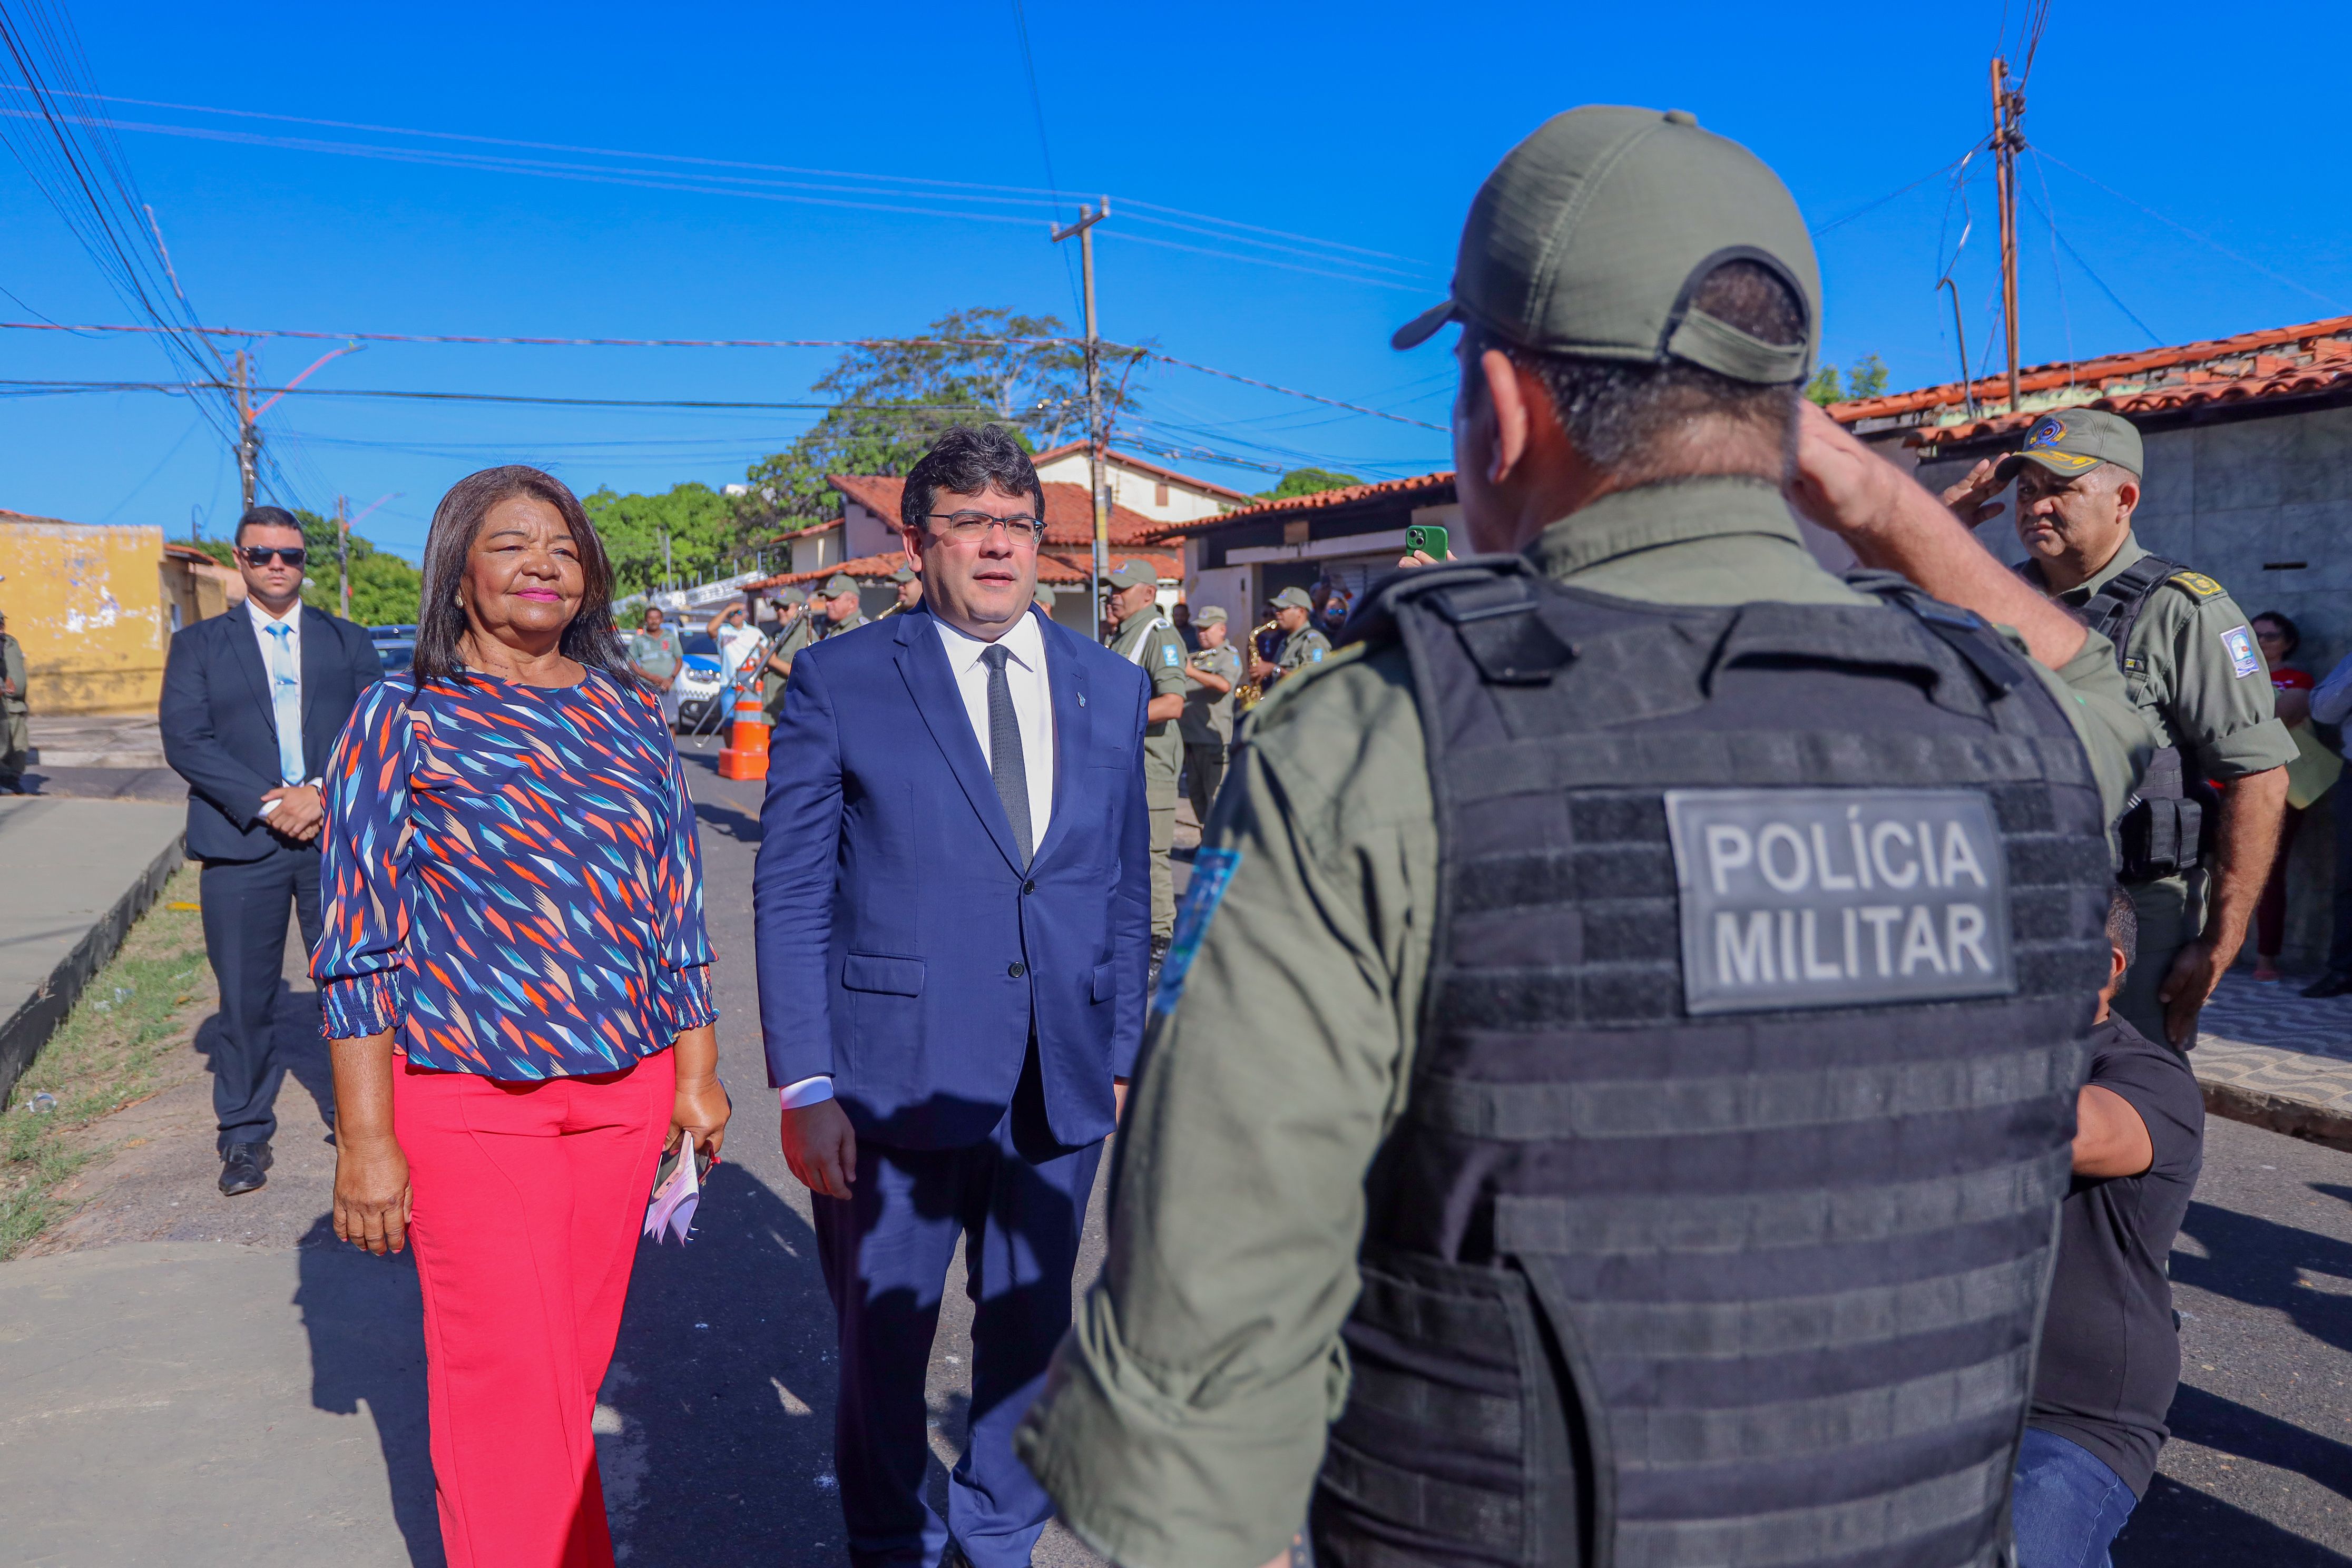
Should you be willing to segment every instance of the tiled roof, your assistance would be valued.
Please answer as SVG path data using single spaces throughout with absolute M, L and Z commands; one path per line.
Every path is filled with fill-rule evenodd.
M 2020 378 L 2021 409 L 2008 411 L 2006 375 L 1972 384 L 1979 416 L 1969 419 L 1959 383 L 1832 405 L 1831 416 L 1862 433 L 1905 427 L 1906 445 L 1933 445 L 1986 438 L 2021 429 L 2048 408 L 2087 406 L 2125 414 L 2156 414 L 2210 404 L 2306 396 L 2352 385 L 2352 315 L 2187 344 L 2022 368 Z
M 1072 546 L 1091 548 L 1094 519 L 1086 485 L 1046 482 L 1040 487 L 1044 492 L 1047 550 Z M 827 480 L 836 490 L 895 527 L 899 517 L 905 480 L 895 477 L 831 475 Z M 1107 527 L 1109 542 L 1115 546 L 1144 543 L 1160 524 L 1150 518 L 1114 504 L 1109 510 Z
M 790 584 L 806 586 L 823 582 L 841 572 L 866 584 L 877 584 L 890 580 L 908 561 L 905 552 L 896 551 L 858 558 L 811 572 L 783 574 L 745 585 L 747 592 Z M 1038 581 L 1058 588 L 1087 584 L 1090 572 L 1090 552 L 1055 551 L 1049 547 L 1039 553 Z M 1112 551 L 1108 562 L 1114 570 L 1130 559 L 1141 559 L 1152 563 L 1156 574 L 1164 581 L 1180 581 L 1182 574 L 1180 561 L 1162 552 Z
M 1214 517 L 1181 523 L 1156 525 L 1151 542 L 1168 542 L 1234 524 L 1297 516 L 1370 499 L 1450 490 L 1455 477 L 1452 470 L 1415 477 L 1347 487 L 1302 496 L 1263 501 Z
M 1171 483 L 1179 483 L 1244 505 L 1251 503 L 1255 498 L 1244 492 L 1167 468 L 1146 458 L 1113 448 L 1106 452 L 1107 460 L 1154 475 Z M 1087 450 L 1085 441 L 1074 441 L 1034 454 L 1033 462 L 1041 464 Z

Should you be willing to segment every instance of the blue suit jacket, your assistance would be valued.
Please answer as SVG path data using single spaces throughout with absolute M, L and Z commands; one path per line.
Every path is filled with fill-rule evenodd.
M 1057 1142 L 1077 1146 L 1104 1137 L 1115 1124 L 1111 1078 L 1129 1074 L 1141 1039 L 1149 939 L 1149 831 L 1141 744 L 1150 686 L 1134 665 L 1040 616 L 1056 738 L 1052 818 L 1025 868 L 930 615 L 919 609 L 811 646 L 796 656 L 772 750 L 753 890 L 761 1017 L 772 1084 L 826 1074 L 859 1136 L 909 1149 L 964 1147 L 987 1137 L 1014 1096 L 1034 1025 L 1046 1117 Z
M 174 633 L 169 647 L 159 707 L 159 724 L 167 763 L 190 784 L 186 843 L 188 855 L 201 860 L 236 862 L 261 859 L 284 841 L 270 832 L 259 812 L 263 794 L 280 784 L 277 727 L 269 681 L 247 607 L 243 603 Z M 304 777 L 320 777 L 362 691 L 383 678 L 380 657 L 363 627 L 306 605 L 300 612 Z

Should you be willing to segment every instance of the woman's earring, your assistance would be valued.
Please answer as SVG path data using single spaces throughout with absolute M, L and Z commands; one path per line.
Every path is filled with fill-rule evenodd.
M 454 606 L 464 609 L 464 602 L 461 595 L 453 593 L 452 601 Z

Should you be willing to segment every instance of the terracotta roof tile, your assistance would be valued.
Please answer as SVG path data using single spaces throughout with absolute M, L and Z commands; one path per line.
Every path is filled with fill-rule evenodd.
M 1172 541 L 1234 523 L 1293 517 L 1373 498 L 1451 489 L 1455 474 L 1451 469 L 1416 477 L 1358 485 L 1301 496 L 1261 502 L 1215 517 L 1175 524 L 1159 524 L 1150 537 L 1153 542 Z
M 2006 374 L 1972 383 L 1980 417 L 1968 420 L 1960 383 L 1831 405 L 1828 412 L 1842 423 L 1866 430 L 1910 427 L 1907 445 L 1937 445 L 1983 438 L 2022 427 L 2050 407 L 2089 406 L 2127 414 L 2160 412 L 2208 403 L 2309 395 L 2344 384 L 2339 366 L 2352 366 L 2352 315 L 2218 339 L 2021 369 L 2021 412 L 2008 412 Z
M 1084 484 L 1043 483 L 1047 530 L 1045 547 L 1091 546 L 1093 532 L 1092 508 Z M 838 491 L 895 527 L 899 515 L 905 480 L 895 477 L 831 475 L 827 481 Z M 1108 534 L 1112 546 L 1143 543 L 1160 523 L 1121 506 L 1112 505 L 1108 521 Z

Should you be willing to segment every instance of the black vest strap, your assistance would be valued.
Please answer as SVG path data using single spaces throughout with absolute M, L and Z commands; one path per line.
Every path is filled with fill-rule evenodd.
M 2119 664 L 2125 659 L 2127 641 L 2137 622 L 2157 589 L 2168 578 L 2185 569 L 2180 563 L 2151 553 L 2120 573 L 2091 595 L 2081 608 L 2086 626 L 2113 642 Z

